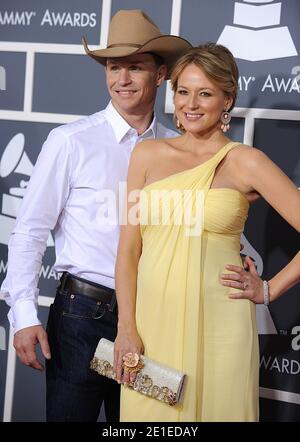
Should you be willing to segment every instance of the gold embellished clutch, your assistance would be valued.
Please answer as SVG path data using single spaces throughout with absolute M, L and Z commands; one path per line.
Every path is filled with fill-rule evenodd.
M 142 367 L 137 373 L 135 381 L 131 384 L 127 386 L 138 392 L 163 402 L 169 405 L 175 405 L 182 400 L 183 385 L 186 375 L 165 365 L 161 364 L 150 359 L 142 355 L 140 357 Z M 90 364 L 90 368 L 102 375 L 107 377 L 113 379 L 113 353 L 114 343 L 104 338 L 102 338 L 99 342 L 93 358 Z

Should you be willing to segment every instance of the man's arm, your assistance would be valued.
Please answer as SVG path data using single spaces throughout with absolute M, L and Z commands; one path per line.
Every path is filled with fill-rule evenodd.
M 50 357 L 47 335 L 40 323 L 37 314 L 38 285 L 39 275 L 49 233 L 55 226 L 69 194 L 71 171 L 71 148 L 67 139 L 59 128 L 51 132 L 43 147 L 39 156 L 17 218 L 16 225 L 13 231 L 9 242 L 8 265 L 7 274 L 1 288 L 6 301 L 10 308 L 8 317 L 15 332 L 14 345 L 22 362 L 35 368 L 42 370 L 42 366 L 36 358 L 35 345 L 39 342 L 45 357 Z

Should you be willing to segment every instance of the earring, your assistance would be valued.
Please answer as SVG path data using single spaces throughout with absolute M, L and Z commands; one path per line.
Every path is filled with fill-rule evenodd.
M 229 130 L 230 126 L 231 116 L 229 112 L 227 111 L 223 111 L 220 119 L 222 124 L 221 126 L 221 130 L 225 133 Z
M 173 122 L 176 127 L 180 132 L 185 133 L 185 130 L 183 126 L 180 122 L 175 113 L 173 115 Z

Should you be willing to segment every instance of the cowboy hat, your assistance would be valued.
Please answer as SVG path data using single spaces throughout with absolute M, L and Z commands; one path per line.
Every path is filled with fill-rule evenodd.
M 82 43 L 87 54 L 103 65 L 106 65 L 106 59 L 124 57 L 134 54 L 145 53 L 153 53 L 162 57 L 169 70 L 171 66 L 179 56 L 192 47 L 188 41 L 178 36 L 163 35 L 153 21 L 141 10 L 119 10 L 113 17 L 110 25 L 107 46 L 105 49 L 89 50 L 86 39 L 82 37 Z

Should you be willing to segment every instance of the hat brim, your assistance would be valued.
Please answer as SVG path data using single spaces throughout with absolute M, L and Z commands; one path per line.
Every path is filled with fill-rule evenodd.
M 150 52 L 158 55 L 162 57 L 168 69 L 169 74 L 172 66 L 179 57 L 185 52 L 193 46 L 186 40 L 180 37 L 176 36 L 163 35 L 152 39 L 138 48 L 124 45 L 120 46 L 115 46 L 111 48 L 100 49 L 92 51 L 89 50 L 87 43 L 84 37 L 82 39 L 83 46 L 87 54 L 98 62 L 105 66 L 107 58 L 119 58 L 141 53 L 148 53 Z

